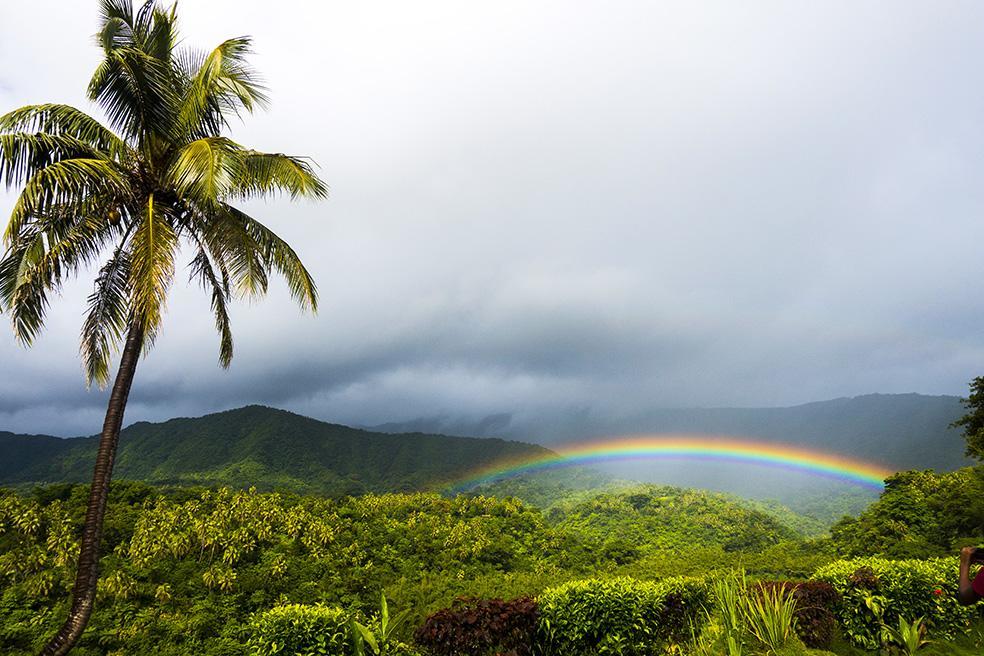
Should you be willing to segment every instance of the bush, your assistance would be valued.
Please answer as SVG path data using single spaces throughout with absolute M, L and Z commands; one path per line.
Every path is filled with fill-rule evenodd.
M 630 656 L 651 654 L 670 643 L 681 642 L 689 636 L 691 625 L 698 629 L 705 617 L 703 607 L 709 598 L 709 588 L 702 579 L 675 578 L 657 582 L 645 582 L 623 577 L 611 579 L 574 581 L 546 591 L 540 598 L 540 635 L 547 652 L 575 656 L 587 656 L 602 653 Z
M 796 582 L 788 581 L 774 582 L 759 582 L 758 588 L 769 589 L 780 588 L 784 591 L 791 594 L 796 601 L 796 609 L 795 613 L 797 634 L 806 646 L 817 649 L 826 649 L 831 645 L 837 625 L 837 613 L 841 600 L 840 595 L 829 582 L 818 581 Z
M 253 656 L 293 656 L 297 654 L 321 656 L 347 656 L 350 650 L 347 613 L 339 608 L 317 605 L 292 604 L 276 607 L 256 615 L 250 621 L 246 628 L 249 635 L 248 645 Z
M 924 617 L 931 637 L 943 640 L 951 640 L 958 634 L 965 632 L 976 612 L 975 607 L 961 607 L 957 600 L 959 568 L 956 559 L 906 560 L 893 561 L 876 557 L 837 561 L 821 568 L 813 575 L 814 580 L 829 582 L 842 597 L 838 610 L 838 616 L 845 633 L 858 645 L 868 649 L 879 648 L 881 628 L 876 617 L 865 600 L 877 599 L 884 608 L 884 623 L 897 627 L 899 618 L 910 620 Z
M 451 608 L 438 611 L 427 618 L 423 625 L 418 628 L 414 636 L 415 642 L 437 656 L 484 656 L 504 652 L 521 656 L 530 656 L 535 638 L 538 622 L 538 607 L 536 602 L 527 596 L 507 601 L 496 599 L 489 600 L 461 598 Z

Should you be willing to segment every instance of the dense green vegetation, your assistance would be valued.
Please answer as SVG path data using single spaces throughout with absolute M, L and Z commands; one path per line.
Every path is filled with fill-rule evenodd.
M 833 537 L 841 553 L 848 555 L 882 555 L 895 558 L 921 558 L 954 554 L 961 546 L 979 544 L 984 533 L 984 465 L 950 472 L 912 471 L 899 473 L 887 479 L 885 490 L 880 499 L 857 517 L 843 519 L 832 528 Z
M 538 513 L 518 502 L 481 498 L 444 499 L 434 495 L 383 495 L 336 500 L 249 492 L 169 490 L 159 491 L 138 483 L 115 486 L 107 522 L 99 606 L 79 653 L 160 653 L 169 654 L 244 653 L 240 645 L 250 614 L 283 603 L 327 603 L 366 613 L 375 607 L 382 588 L 399 608 L 415 608 L 418 619 L 461 593 L 488 595 L 499 589 L 537 590 L 569 564 L 568 539 L 547 527 Z M 59 618 L 71 578 L 77 526 L 81 523 L 85 489 L 82 485 L 43 489 L 33 500 L 6 493 L 0 499 L 0 576 L 4 577 L 0 602 L 0 652 L 29 653 Z
M 604 572 L 657 580 L 673 569 L 696 574 L 738 562 L 740 552 L 726 554 L 715 541 L 725 535 L 751 535 L 756 550 L 794 534 L 767 516 L 730 503 L 716 496 L 665 488 L 641 488 L 625 496 L 604 495 L 598 508 L 626 510 L 626 502 L 638 504 L 644 512 L 607 517 L 609 529 L 637 531 L 635 545 L 612 544 L 589 505 L 579 504 L 549 521 L 536 509 L 517 500 L 471 497 L 444 498 L 427 494 L 367 496 L 334 500 L 322 497 L 178 488 L 153 488 L 136 482 L 114 486 L 105 538 L 100 604 L 83 646 L 91 653 L 140 652 L 155 644 L 169 644 L 161 653 L 236 653 L 251 614 L 282 603 L 329 604 L 367 615 L 376 607 L 380 591 L 412 615 L 403 638 L 429 613 L 448 605 L 456 596 L 503 597 L 540 593 L 552 584 Z M 28 653 L 59 617 L 72 574 L 72 558 L 84 507 L 85 485 L 61 485 L 38 489 L 30 497 L 7 492 L 0 496 L 0 574 L 4 581 L 0 606 L 0 645 L 10 651 Z M 678 513 L 681 521 L 660 530 L 647 513 L 665 503 L 702 507 L 701 519 L 719 527 L 709 532 Z M 777 565 L 767 552 L 748 555 L 752 569 L 759 562 Z M 672 548 L 690 540 L 696 548 L 690 553 Z
M 830 583 L 841 595 L 842 601 L 838 608 L 842 629 L 856 644 L 872 649 L 879 647 L 881 640 L 881 625 L 896 626 L 900 618 L 909 621 L 920 617 L 932 626 L 935 638 L 951 640 L 963 633 L 978 613 L 977 608 L 960 606 L 956 598 L 958 575 L 956 559 L 902 560 L 891 560 L 876 558 L 862 558 L 851 560 L 840 560 L 820 568 L 814 575 L 814 579 Z
M 544 456 L 550 452 L 542 447 L 518 442 L 419 434 L 395 435 L 365 431 L 319 421 L 284 411 L 258 406 L 251 406 L 194 419 L 175 419 L 161 423 L 135 423 L 122 431 L 115 473 L 121 478 L 167 485 L 221 485 L 333 495 L 437 489 L 446 482 L 458 479 L 476 468 L 503 459 Z M 0 485 L 89 481 L 97 438 L 62 439 L 42 436 L 22 436 L 0 433 Z
M 694 547 L 720 545 L 724 551 L 760 551 L 770 546 L 799 537 L 795 531 L 763 512 L 747 508 L 721 495 L 656 486 L 642 486 L 617 492 L 597 494 L 588 500 L 557 504 L 550 509 L 549 516 L 559 527 L 603 545 L 609 553 L 624 551 L 623 558 L 658 550 L 683 550 Z
M 480 496 L 447 498 L 432 494 L 391 494 L 341 498 L 219 489 L 160 487 L 125 481 L 114 485 L 107 525 L 97 611 L 79 649 L 79 654 L 249 655 L 261 629 L 272 633 L 344 616 L 372 625 L 383 592 L 393 608 L 410 613 L 392 639 L 408 643 L 427 617 L 462 597 L 484 599 L 567 594 L 578 587 L 559 588 L 564 582 L 598 578 L 604 582 L 623 577 L 632 595 L 667 589 L 665 581 L 684 575 L 711 582 L 743 565 L 751 580 L 805 579 L 831 568 L 851 544 L 840 537 L 807 540 L 775 517 L 722 495 L 658 486 L 640 486 L 577 496 L 544 512 L 521 501 Z M 19 493 L 0 492 L 0 652 L 31 654 L 62 617 L 86 492 L 85 485 L 62 484 Z M 662 628 L 669 607 L 657 604 L 648 612 L 658 644 L 670 644 Z M 261 615 L 284 604 L 301 604 L 295 615 Z M 872 525 L 898 522 L 873 510 L 864 515 Z M 969 524 L 953 528 L 969 538 L 982 535 Z M 897 490 L 893 485 L 880 503 L 890 503 Z M 955 576 L 932 584 L 954 587 Z M 858 567 L 848 564 L 835 571 L 850 574 Z M 885 550 L 894 548 L 886 531 Z M 940 565 L 952 571 L 956 559 Z

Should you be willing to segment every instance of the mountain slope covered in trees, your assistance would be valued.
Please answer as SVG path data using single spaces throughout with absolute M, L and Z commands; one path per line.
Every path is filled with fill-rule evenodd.
M 116 469 L 117 477 L 160 484 L 254 486 L 264 489 L 280 488 L 301 492 L 336 494 L 433 489 L 482 465 L 505 459 L 535 457 L 550 454 L 544 447 L 506 440 L 455 437 L 419 433 L 398 435 L 376 433 L 318 421 L 288 412 L 260 406 L 251 406 L 198 418 L 181 418 L 159 423 L 138 422 L 123 430 Z M 97 438 L 61 438 L 0 433 L 0 485 L 89 481 Z

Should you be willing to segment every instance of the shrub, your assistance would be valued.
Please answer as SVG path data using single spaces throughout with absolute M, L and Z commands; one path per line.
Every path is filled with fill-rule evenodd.
M 780 588 L 785 592 L 792 595 L 796 602 L 796 630 L 799 637 L 806 646 L 816 649 L 826 649 L 831 645 L 837 625 L 837 613 L 841 600 L 840 595 L 830 583 L 819 581 L 796 582 L 783 581 L 781 582 L 760 582 L 757 587 L 768 589 Z
M 527 596 L 508 601 L 459 598 L 452 607 L 432 614 L 417 630 L 414 636 L 415 642 L 436 656 L 485 656 L 502 652 L 523 656 L 530 656 L 535 638 L 538 622 L 538 607 L 536 602 Z
M 654 653 L 669 643 L 681 642 L 688 637 L 691 626 L 699 626 L 704 620 L 703 606 L 709 600 L 709 589 L 704 580 L 677 578 L 656 582 L 645 582 L 624 577 L 612 579 L 575 581 L 546 591 L 540 598 L 540 634 L 547 652 L 572 656 L 587 656 L 602 653 L 632 656 Z
M 931 637 L 950 641 L 958 634 L 965 632 L 976 612 L 975 607 L 961 607 L 957 600 L 959 570 L 956 559 L 906 560 L 893 561 L 877 558 L 862 558 L 834 562 L 817 570 L 813 579 L 830 583 L 842 597 L 838 610 L 838 616 L 845 633 L 858 645 L 868 649 L 877 649 L 881 642 L 881 625 L 866 601 L 876 596 L 884 603 L 884 623 L 897 626 L 899 618 L 924 617 Z
M 705 608 L 711 601 L 711 587 L 705 579 L 693 577 L 670 577 L 657 582 L 657 587 L 663 596 L 659 630 L 658 634 L 661 640 L 671 643 L 681 642 L 692 636 L 692 631 L 701 629 L 706 618 Z
M 347 656 L 350 650 L 348 635 L 348 616 L 342 609 L 327 606 L 294 604 L 276 607 L 256 615 L 250 621 L 246 628 L 249 635 L 248 645 L 253 656 L 294 656 L 298 654 L 320 656 Z

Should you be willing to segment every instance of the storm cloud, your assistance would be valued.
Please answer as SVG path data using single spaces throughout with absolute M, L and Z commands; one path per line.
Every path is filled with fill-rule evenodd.
M 127 419 L 164 419 L 260 402 L 347 424 L 372 425 L 424 417 L 505 417 L 511 432 L 556 437 L 577 421 L 611 429 L 658 406 L 776 406 L 877 391 L 962 394 L 984 359 L 984 257 L 984 87 L 978 82 L 984 54 L 984 7 L 980 3 L 798 2 L 326 2 L 182 0 L 180 8 L 186 42 L 205 48 L 233 35 L 252 34 L 273 107 L 235 127 L 232 137 L 253 147 L 313 156 L 333 194 L 320 205 L 273 200 L 248 207 L 293 243 L 318 280 L 323 302 L 317 317 L 301 315 L 278 284 L 262 302 L 239 305 L 233 314 L 237 352 L 231 371 L 220 371 L 207 298 L 181 278 L 173 293 L 165 332 L 138 372 Z M 90 281 L 82 278 L 54 301 L 47 331 L 31 351 L 16 344 L 9 330 L 0 333 L 0 429 L 73 435 L 96 432 L 106 393 L 84 389 L 76 343 Z M 98 113 L 84 98 L 85 83 L 97 63 L 95 2 L 46 1 L 0 6 L 0 111 L 35 102 L 65 101 Z M 7 216 L 16 196 L 0 194 L 0 216 Z

